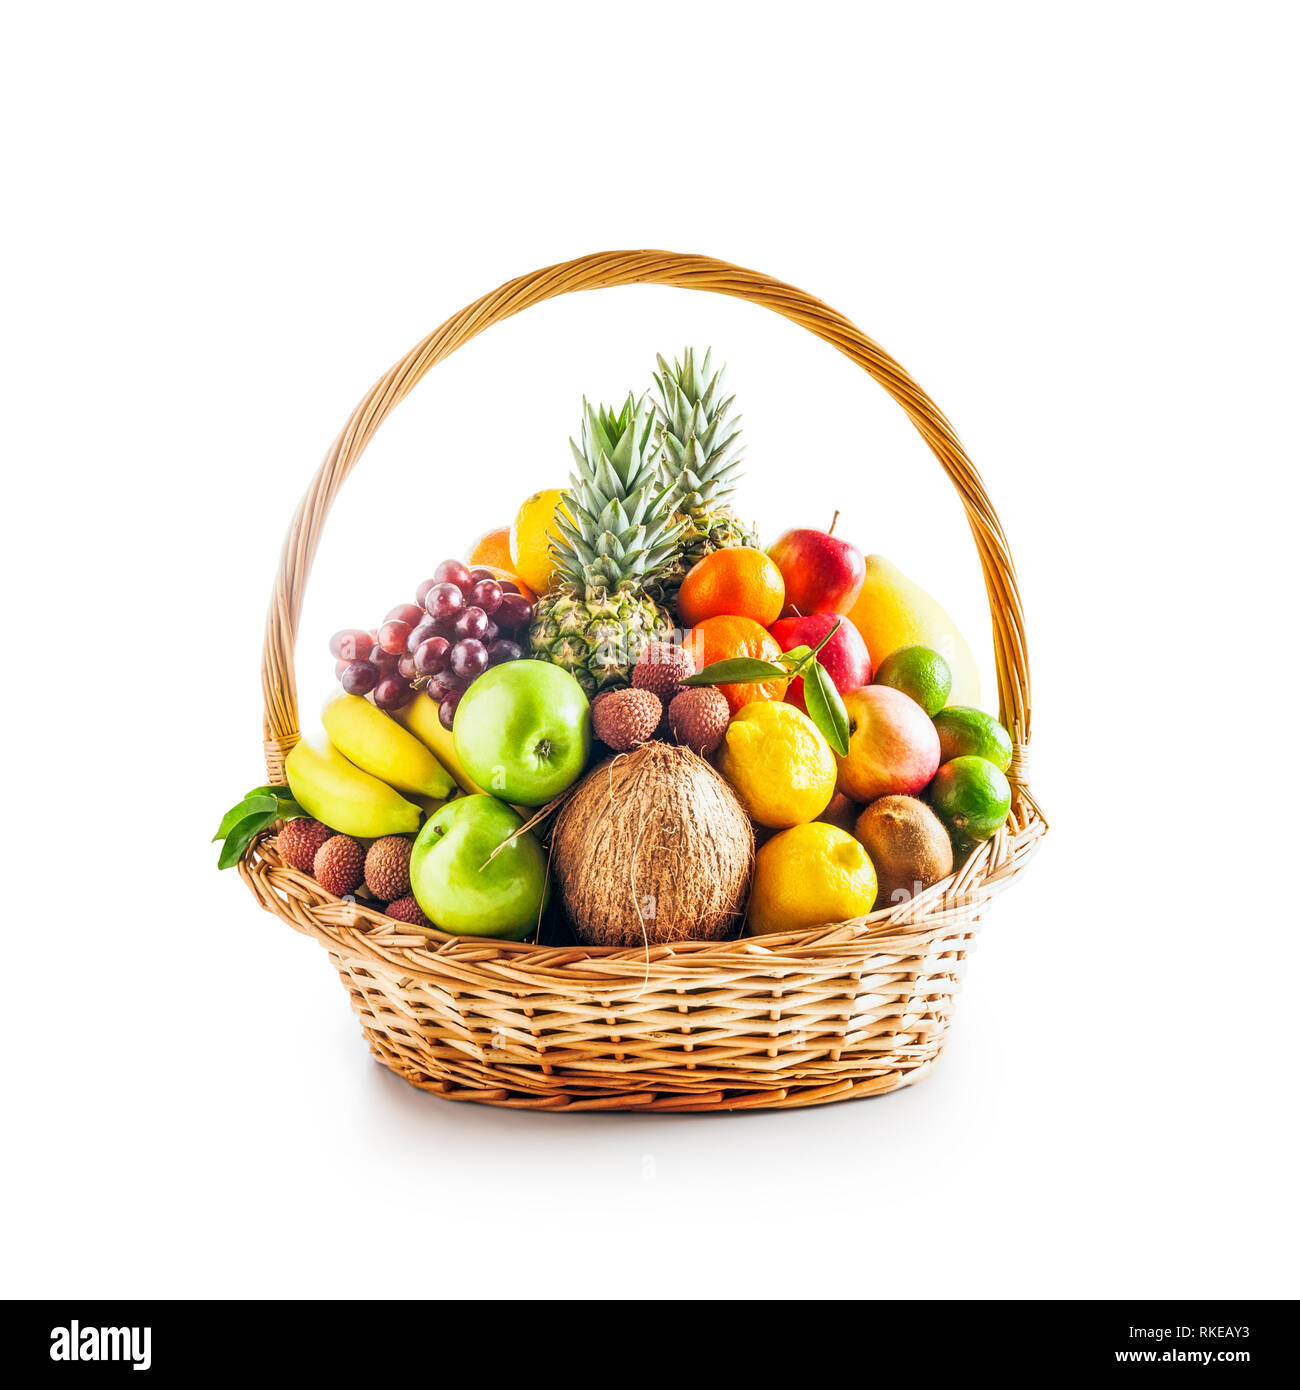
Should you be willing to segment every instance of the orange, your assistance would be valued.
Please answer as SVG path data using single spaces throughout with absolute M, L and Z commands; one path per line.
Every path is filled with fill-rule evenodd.
M 485 532 L 470 549 L 466 562 L 471 567 L 485 566 L 510 571 L 512 566 L 509 541 L 510 527 L 503 527 Z
M 694 626 L 709 618 L 722 615 L 744 616 L 767 628 L 779 617 L 785 601 L 784 580 L 776 563 L 763 551 L 746 546 L 716 550 L 699 561 L 688 571 L 681 584 L 678 600 L 678 615 L 683 626 Z
M 697 671 L 724 659 L 748 657 L 775 663 L 781 654 L 780 644 L 757 622 L 747 616 L 719 615 L 704 619 L 684 635 L 682 646 L 692 657 Z M 732 714 L 753 701 L 782 700 L 789 682 L 783 678 L 767 682 L 721 685 L 717 687 L 727 700 Z

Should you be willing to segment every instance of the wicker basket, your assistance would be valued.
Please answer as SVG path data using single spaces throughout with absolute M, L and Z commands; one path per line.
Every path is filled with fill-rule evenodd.
M 933 1066 L 943 1047 L 964 959 L 986 903 L 1019 873 L 1047 826 L 1026 784 L 1031 700 L 1021 606 L 1008 545 L 982 483 L 947 421 L 900 367 L 846 318 L 803 291 L 759 273 L 706 257 L 651 250 L 594 254 L 514 279 L 451 317 L 398 363 L 366 394 L 322 463 L 290 525 L 269 610 L 262 671 L 268 780 L 282 783 L 285 757 L 299 737 L 293 654 L 302 596 L 330 505 L 380 424 L 430 369 L 485 329 L 540 302 L 574 291 L 647 283 L 732 295 L 773 310 L 824 339 L 862 367 L 903 407 L 948 474 L 962 499 L 981 560 L 992 615 L 1001 716 L 1014 741 L 1008 823 L 956 873 L 909 903 L 845 923 L 780 935 L 633 949 L 589 948 L 450 936 L 407 926 L 354 902 L 338 900 L 282 861 L 269 833 L 252 844 L 239 870 L 263 906 L 328 949 L 376 1057 L 412 1084 L 448 1098 L 544 1110 L 625 1109 L 679 1111 L 803 1106 L 882 1093 L 918 1080 Z

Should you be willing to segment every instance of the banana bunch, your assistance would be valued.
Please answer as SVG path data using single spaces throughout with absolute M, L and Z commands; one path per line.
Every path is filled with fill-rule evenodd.
M 434 702 L 419 697 L 411 703 L 399 723 L 365 699 L 340 692 L 329 699 L 321 715 L 325 734 L 301 739 L 286 760 L 286 775 L 295 800 L 308 814 L 337 831 L 363 839 L 417 832 L 422 816 L 461 791 L 478 791 L 464 776 L 448 732 L 442 728 Z

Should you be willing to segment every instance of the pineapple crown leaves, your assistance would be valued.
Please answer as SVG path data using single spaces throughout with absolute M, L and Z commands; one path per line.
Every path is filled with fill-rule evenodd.
M 653 411 L 645 396 L 637 401 L 630 392 L 621 409 L 592 406 L 583 398 L 582 446 L 570 439 L 575 463 L 566 500 L 572 519 L 559 512 L 555 520 L 560 536 L 551 546 L 551 554 L 563 579 L 590 592 L 615 589 L 627 582 L 645 583 L 659 574 L 672 559 L 682 524 L 673 520 L 672 489 L 662 485 Z
M 653 376 L 658 395 L 655 405 L 664 468 L 674 492 L 674 502 L 679 508 L 696 513 L 710 506 L 724 503 L 735 487 L 744 451 L 740 438 L 740 417 L 727 419 L 735 397 L 724 395 L 725 367 L 712 371 L 712 349 L 706 350 L 702 364 L 698 364 L 694 350 L 688 347 L 671 366 L 662 355 L 657 355 L 658 371 Z

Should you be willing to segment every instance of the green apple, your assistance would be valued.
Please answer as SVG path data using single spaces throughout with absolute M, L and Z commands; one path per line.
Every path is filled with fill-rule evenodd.
M 508 802 L 528 806 L 542 806 L 573 783 L 582 772 L 590 750 L 590 715 L 587 697 L 576 679 L 563 669 L 543 660 L 524 659 L 502 663 L 479 676 L 464 694 L 455 713 L 453 731 L 456 752 L 471 778 L 480 786 Z
M 515 811 L 492 795 L 476 794 L 454 799 L 430 817 L 414 843 L 410 863 L 410 882 L 416 901 L 436 926 L 454 934 L 523 939 L 537 926 L 549 895 L 546 855 L 531 831 L 517 836 L 488 864 L 492 852 L 525 823 Z

